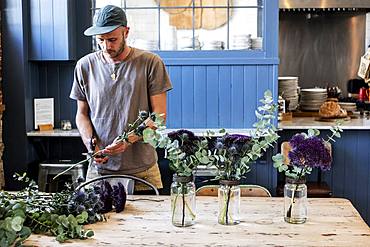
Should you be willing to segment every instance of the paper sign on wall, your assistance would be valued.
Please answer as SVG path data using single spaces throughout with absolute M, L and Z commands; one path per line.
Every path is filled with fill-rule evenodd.
M 39 125 L 47 125 L 51 124 L 54 128 L 54 98 L 35 98 L 34 101 L 34 128 L 37 129 L 39 128 Z

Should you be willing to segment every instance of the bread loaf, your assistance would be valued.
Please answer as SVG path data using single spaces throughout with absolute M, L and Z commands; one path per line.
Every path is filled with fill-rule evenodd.
M 341 116 L 341 109 L 338 103 L 333 101 L 326 101 L 320 106 L 319 115 L 320 117 L 327 118 L 333 118 Z

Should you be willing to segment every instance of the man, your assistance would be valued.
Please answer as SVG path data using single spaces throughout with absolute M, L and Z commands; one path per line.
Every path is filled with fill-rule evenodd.
M 94 159 L 99 175 L 116 174 L 128 174 L 143 178 L 158 188 L 162 188 L 162 184 L 155 150 L 149 144 L 145 144 L 136 138 L 130 139 L 130 142 L 114 142 L 115 138 L 123 133 L 127 128 L 128 124 L 133 123 L 136 119 L 140 110 L 166 114 L 166 92 L 172 88 L 169 78 L 162 60 L 155 54 L 127 46 L 126 41 L 130 29 L 127 25 L 126 13 L 120 8 L 112 5 L 108 5 L 101 9 L 96 18 L 93 26 L 85 30 L 84 34 L 88 36 L 96 36 L 97 42 L 102 50 L 87 55 L 79 60 L 75 68 L 73 84 L 70 97 L 77 101 L 76 123 L 84 143 L 88 150 L 94 152 L 103 149 L 103 156 L 99 156 Z M 86 177 L 90 178 L 94 176 L 90 168 Z M 142 190 L 141 186 L 135 186 L 135 189 Z

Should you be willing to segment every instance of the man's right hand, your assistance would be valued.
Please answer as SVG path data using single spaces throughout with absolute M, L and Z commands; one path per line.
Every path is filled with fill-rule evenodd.
M 91 148 L 94 154 L 97 154 L 94 157 L 94 162 L 95 162 L 100 165 L 107 163 L 108 159 L 109 159 L 108 156 L 105 155 L 101 152 L 104 150 L 100 150 L 99 145 L 98 147 L 96 138 L 92 138 L 91 141 Z

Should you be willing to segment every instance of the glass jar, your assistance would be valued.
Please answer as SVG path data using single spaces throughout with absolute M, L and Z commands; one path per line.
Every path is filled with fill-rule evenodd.
M 296 179 L 287 178 L 286 183 L 284 187 L 284 220 L 289 223 L 298 224 L 305 223 L 307 219 L 307 187 L 305 183 L 305 179 L 295 180 Z
M 190 177 L 178 176 L 175 174 L 173 177 L 173 182 L 171 185 L 171 205 L 172 223 L 174 226 L 183 227 L 194 225 L 196 216 L 195 211 L 196 207 L 195 196 L 195 185 L 193 181 L 193 177 L 191 175 Z
M 239 181 L 231 180 L 220 180 L 220 186 L 218 190 L 219 211 L 218 216 L 218 223 L 224 225 L 234 225 L 240 223 L 240 190 Z

